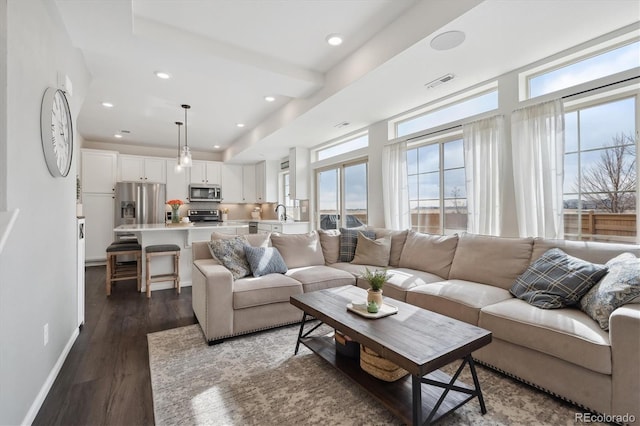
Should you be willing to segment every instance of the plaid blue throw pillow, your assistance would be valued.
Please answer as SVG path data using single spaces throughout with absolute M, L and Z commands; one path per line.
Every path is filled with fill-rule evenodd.
M 339 262 L 351 262 L 354 257 L 357 244 L 357 236 L 360 231 L 363 235 L 371 239 L 375 239 L 375 231 L 371 230 L 367 230 L 360 228 L 340 228 L 340 237 Z
M 591 263 L 568 255 L 557 247 L 547 251 L 538 259 L 532 263 L 522 275 L 517 278 L 510 291 L 514 296 L 523 300 L 534 306 L 544 309 L 553 309 L 576 305 L 579 301 L 608 271 L 606 266 Z

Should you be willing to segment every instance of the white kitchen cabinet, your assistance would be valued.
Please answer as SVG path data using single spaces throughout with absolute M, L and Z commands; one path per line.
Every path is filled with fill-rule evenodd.
M 278 161 L 263 161 L 256 164 L 255 168 L 256 194 L 256 202 L 261 203 L 278 203 L 278 197 L 277 193 L 278 183 Z
M 165 160 L 166 176 L 166 200 L 179 199 L 186 203 L 188 199 L 188 188 L 189 182 L 187 169 L 183 168 L 178 172 L 176 172 L 175 168 L 177 161 L 174 159 Z
M 289 180 L 290 198 L 297 200 L 309 199 L 309 149 L 296 147 L 289 150 L 289 164 L 290 178 Z
M 257 199 L 256 194 L 256 170 L 255 165 L 243 165 L 243 202 L 248 203 L 255 203 Z
M 119 155 L 119 181 L 128 182 L 140 182 L 140 181 L 152 183 L 166 183 L 166 160 L 161 158 L 150 158 L 137 156 L 123 155 Z
M 113 232 L 114 224 L 114 194 L 108 193 L 83 193 L 83 210 L 86 222 L 85 228 L 86 248 L 86 256 L 85 258 L 87 262 L 102 262 L 106 260 L 106 248 L 110 245 L 114 238 Z
M 115 189 L 117 162 L 117 153 L 112 151 L 92 150 L 82 150 L 81 157 L 81 188 L 82 192 L 95 193 L 113 193 Z
M 243 203 L 243 166 L 234 164 L 222 164 L 222 180 L 221 184 L 222 198 L 222 203 Z
M 221 175 L 222 163 L 210 161 L 193 161 L 190 170 L 190 184 L 221 184 Z

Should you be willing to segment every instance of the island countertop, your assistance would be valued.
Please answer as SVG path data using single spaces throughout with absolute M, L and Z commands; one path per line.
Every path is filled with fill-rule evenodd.
M 153 231 L 169 231 L 192 230 L 196 229 L 201 230 L 212 230 L 230 228 L 248 228 L 248 223 L 229 221 L 227 222 L 197 222 L 185 224 L 184 223 L 174 224 L 156 223 L 158 224 L 132 224 L 120 225 L 113 229 L 116 232 L 130 232 Z

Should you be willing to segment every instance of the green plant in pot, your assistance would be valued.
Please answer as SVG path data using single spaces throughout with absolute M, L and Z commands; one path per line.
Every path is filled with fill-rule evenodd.
M 383 305 L 382 294 L 383 293 L 382 289 L 386 281 L 391 278 L 392 275 L 388 273 L 386 269 L 380 269 L 372 271 L 365 267 L 365 271 L 360 277 L 365 280 L 369 283 L 370 288 L 368 290 L 367 301 L 368 305 L 372 301 L 376 303 L 379 308 Z

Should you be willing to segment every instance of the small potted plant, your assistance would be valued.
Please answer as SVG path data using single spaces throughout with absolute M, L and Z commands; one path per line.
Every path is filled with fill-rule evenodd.
M 383 293 L 382 288 L 384 284 L 392 275 L 388 274 L 386 269 L 380 269 L 372 271 L 365 267 L 365 271 L 360 277 L 365 280 L 369 283 L 370 287 L 367 291 L 368 291 L 367 299 L 367 303 L 374 302 L 379 308 L 383 305 L 382 294 Z

